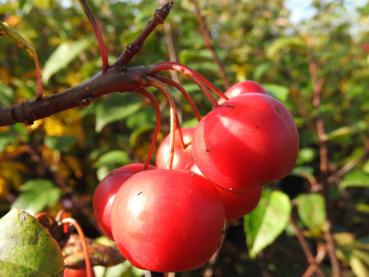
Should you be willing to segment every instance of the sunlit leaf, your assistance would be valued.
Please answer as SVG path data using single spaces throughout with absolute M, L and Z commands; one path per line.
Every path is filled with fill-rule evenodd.
M 350 265 L 356 277 L 365 277 L 369 276 L 369 268 L 361 259 L 356 256 L 352 256 L 350 259 Z
M 316 156 L 316 150 L 312 148 L 302 148 L 301 150 L 300 148 L 298 155 L 298 159 L 296 163 L 297 164 L 299 165 L 312 162 L 313 160 Z
M 293 37 L 282 37 L 275 40 L 269 47 L 266 52 L 267 56 L 272 59 L 279 57 L 280 52 L 283 50 L 290 49 L 288 48 L 295 47 L 302 48 L 306 47 L 306 44 L 301 38 L 292 36 Z
M 31 216 L 23 210 L 13 209 L 0 219 L 0 276 L 59 276 L 63 276 L 63 261 L 60 248 L 57 243 L 50 235 L 48 231 Z M 23 275 L 24 271 L 28 274 Z
M 369 187 L 369 173 L 365 172 L 361 170 L 357 169 L 350 172 L 345 175 L 339 186 L 343 189 L 351 187 L 361 187 L 365 188 Z
M 130 160 L 128 154 L 125 152 L 118 150 L 113 150 L 106 153 L 99 157 L 100 158 L 96 161 L 94 166 L 97 167 L 107 166 L 112 165 L 122 165 L 128 163 L 129 163 Z
M 51 182 L 51 181 L 43 179 L 34 179 L 36 180 L 31 180 L 22 185 L 20 189 L 21 192 L 15 201 L 12 205 L 13 208 L 21 208 L 26 210 L 33 215 L 47 207 L 51 207 L 56 204 L 62 195 L 62 191 Z
M 343 137 L 352 135 L 359 132 L 366 131 L 368 128 L 368 124 L 362 121 L 355 123 L 350 126 L 347 126 L 341 127 L 327 134 L 322 138 L 325 140 L 332 140 Z
M 286 87 L 280 85 L 274 84 L 263 84 L 263 85 L 268 92 L 274 97 L 283 103 L 285 103 L 287 100 L 289 92 L 289 89 Z
M 38 58 L 37 53 L 31 43 L 27 40 L 19 33 L 15 30 L 11 28 L 4 23 L 0 21 L 0 36 L 4 36 L 6 37 L 16 44 L 17 47 L 20 48 L 25 49 L 28 54 L 30 55 L 33 60 L 35 64 L 37 74 L 41 74 L 41 66 Z
M 264 190 L 262 197 L 257 207 L 250 213 L 244 217 L 244 230 L 246 235 L 248 248 L 249 248 L 249 253 L 251 257 L 255 257 L 258 253 L 273 242 L 283 231 L 287 226 L 291 211 L 291 203 L 289 197 L 285 194 L 283 192 L 277 191 Z
M 297 197 L 297 208 L 299 216 L 304 225 L 313 230 L 314 229 L 322 228 L 326 220 L 326 215 L 325 200 L 322 195 L 315 193 L 308 194 L 302 194 Z
M 47 83 L 51 76 L 59 71 L 64 68 L 89 46 L 91 40 L 85 39 L 80 39 L 82 40 L 71 42 L 64 42 L 58 46 L 58 48 L 54 51 L 45 64 L 43 74 L 43 82 Z

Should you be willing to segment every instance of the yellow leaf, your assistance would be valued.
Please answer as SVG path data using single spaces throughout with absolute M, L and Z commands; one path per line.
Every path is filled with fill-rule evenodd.
M 2 197 L 3 199 L 6 194 L 7 190 L 6 181 L 5 179 L 0 177 L 0 200 Z
M 65 135 L 66 131 L 64 125 L 60 120 L 53 116 L 54 117 L 48 117 L 44 119 L 44 129 L 47 136 L 60 136 Z

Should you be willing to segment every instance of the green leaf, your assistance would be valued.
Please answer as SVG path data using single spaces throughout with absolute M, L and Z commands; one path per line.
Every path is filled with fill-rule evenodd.
M 327 134 L 323 138 L 325 141 L 337 139 L 343 137 L 350 136 L 356 133 L 362 132 L 367 130 L 368 126 L 368 124 L 362 121 L 361 121 L 359 122 L 358 122 L 349 126 L 347 126 L 341 127 Z
M 356 169 L 346 174 L 341 182 L 340 181 L 339 188 L 344 189 L 352 187 L 359 187 L 368 188 L 369 186 L 369 173 L 363 171 L 358 169 Z
M 149 131 L 154 129 L 155 126 L 151 124 L 142 124 L 142 125 L 134 130 L 131 134 L 129 138 L 129 143 L 131 147 L 132 147 L 136 146 L 141 136 L 146 133 L 149 133 L 149 139 L 151 140 Z
M 61 276 L 63 275 L 63 260 L 60 248 L 56 241 L 52 238 L 47 230 L 34 218 L 23 210 L 13 209 L 0 219 L 0 276 Z M 22 272 L 27 272 L 27 274 L 23 275 Z
M 369 270 L 368 268 L 363 261 L 356 256 L 352 256 L 350 259 L 350 265 L 356 277 L 365 277 L 369 276 Z
M 287 100 L 289 92 L 289 89 L 286 87 L 280 85 L 274 84 L 263 84 L 263 87 L 274 97 L 283 103 L 285 103 Z
M 9 133 L 0 133 L 0 152 L 4 150 L 6 147 L 7 146 L 13 143 L 14 143 L 14 135 L 13 135 Z
M 64 68 L 89 46 L 91 40 L 83 39 L 78 41 L 72 42 L 65 42 L 59 45 L 57 49 L 53 52 L 47 61 L 44 67 L 43 78 L 43 82 L 47 83 L 51 76 L 59 71 Z
M 134 267 L 127 261 L 124 262 L 119 264 L 115 266 L 109 267 L 105 267 L 99 266 L 94 268 L 96 273 L 96 276 L 113 277 L 119 276 L 124 277 L 139 277 L 144 275 L 144 271 L 140 269 Z
M 24 276 L 31 277 L 46 277 L 50 276 L 50 275 L 40 272 L 32 270 L 31 268 L 10 262 L 4 261 L 0 261 L 0 276 L 7 276 L 20 277 Z
M 313 230 L 319 228 L 321 228 L 326 220 L 326 215 L 325 202 L 324 198 L 320 194 L 314 193 L 308 194 L 302 194 L 297 197 L 297 208 L 299 216 L 305 226 Z
M 45 208 L 54 206 L 58 202 L 63 192 L 50 181 L 45 179 L 35 179 L 27 182 L 22 185 L 20 189 L 21 192 L 15 201 L 12 205 L 12 208 L 21 208 L 27 210 L 29 213 L 34 214 L 41 211 Z
M 99 103 L 96 108 L 96 126 L 95 128 L 98 133 L 108 124 L 117 121 L 122 120 L 131 115 L 137 112 L 142 106 L 142 102 L 138 101 L 137 97 L 133 103 L 130 97 L 126 97 L 130 95 L 113 95 L 104 101 Z
M 296 163 L 297 164 L 299 165 L 312 162 L 316 156 L 316 150 L 312 148 L 302 148 L 301 150 L 300 148 L 298 155 L 298 159 Z
M 130 162 L 130 159 L 127 153 L 119 150 L 113 150 L 106 153 L 99 157 L 99 159 L 95 162 L 95 166 L 96 168 L 104 166 L 117 165 L 121 165 L 126 164 Z
M 0 106 L 6 106 L 10 105 L 13 99 L 13 95 L 12 90 L 10 87 L 0 84 Z
M 45 138 L 45 145 L 54 150 L 56 150 L 65 153 L 69 152 L 74 144 L 76 143 L 76 138 L 72 136 L 51 136 Z
M 280 57 L 280 52 L 281 52 L 286 49 L 288 49 L 294 47 L 301 48 L 305 48 L 306 44 L 301 38 L 297 37 L 283 37 L 276 39 L 268 48 L 266 52 L 267 56 L 271 59 L 275 59 Z
M 247 243 L 249 250 L 250 257 L 255 257 L 258 253 L 273 242 L 283 231 L 287 226 L 291 211 L 291 203 L 289 198 L 285 193 L 278 191 L 264 190 L 262 197 L 257 207 L 250 213 L 244 217 L 244 229 L 247 239 Z
M 37 71 L 41 74 L 41 68 L 37 54 L 37 53 L 30 42 L 24 38 L 21 34 L 14 30 L 9 27 L 9 26 L 2 22 L 0 22 L 0 36 L 4 36 L 8 38 L 15 43 L 18 48 L 20 48 L 25 49 L 27 53 L 31 56 L 35 65 Z

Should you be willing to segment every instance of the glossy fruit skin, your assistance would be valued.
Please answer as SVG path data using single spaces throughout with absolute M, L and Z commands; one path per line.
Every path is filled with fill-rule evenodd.
M 93 207 L 94 215 L 100 228 L 104 233 L 107 236 L 112 240 L 111 224 L 110 219 L 111 215 L 111 211 L 112 205 L 114 201 L 116 193 L 126 180 L 138 172 L 142 171 L 145 165 L 141 163 L 133 163 L 128 165 L 118 168 L 114 170 L 101 181 L 96 188 L 93 198 Z M 148 168 L 154 168 L 152 165 Z
M 225 212 L 218 195 L 211 183 L 201 176 L 189 171 L 156 169 L 148 171 L 144 171 L 132 176 L 118 192 L 113 205 L 112 216 L 112 229 L 115 242 L 122 254 L 135 266 L 143 269 L 160 272 L 178 272 L 192 270 L 205 264 L 216 250 L 220 243 L 225 221 Z
M 267 94 L 267 92 L 258 82 L 251 80 L 247 80 L 245 81 L 239 82 L 231 86 L 225 93 L 225 94 L 228 98 L 232 98 L 244 93 L 258 93 Z M 226 100 L 222 98 L 221 97 L 218 101 L 219 105 L 220 104 L 224 103 Z
M 183 140 L 186 147 L 183 149 L 181 146 L 179 139 L 179 132 L 176 132 L 174 148 L 174 155 L 173 160 L 172 169 L 190 169 L 193 163 L 192 146 L 192 141 L 193 135 L 195 128 L 182 128 Z M 157 152 L 156 157 L 156 164 L 157 168 L 163 169 L 167 169 L 170 153 L 170 135 L 167 135 L 160 145 Z
M 262 187 L 260 186 L 251 187 L 249 190 L 244 193 L 234 193 L 219 187 L 215 183 L 214 186 L 217 190 L 225 210 L 226 216 L 226 221 L 234 221 L 245 215 L 253 210 L 257 205 L 261 197 Z M 195 163 L 190 170 L 202 176 L 201 172 Z
M 233 98 L 227 101 L 222 105 L 209 113 L 201 120 L 195 131 L 192 147 L 195 162 L 203 174 L 210 180 L 224 189 L 239 193 L 247 192 L 250 187 L 274 181 L 287 176 L 293 167 L 297 159 L 299 140 L 297 128 L 288 110 L 279 102 L 269 95 L 257 93 L 246 93 Z
M 67 277 L 87 277 L 87 271 L 84 269 L 76 270 L 78 269 L 72 269 L 66 268 L 64 271 L 64 275 L 62 276 Z M 95 276 L 94 273 L 93 273 L 93 277 Z M 93 270 L 91 271 L 93 272 Z

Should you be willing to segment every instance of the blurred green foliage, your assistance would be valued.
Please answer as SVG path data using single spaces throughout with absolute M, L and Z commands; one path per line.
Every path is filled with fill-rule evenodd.
M 368 276 L 369 264 L 369 221 L 369 92 L 369 1 L 357 6 L 351 1 L 312 1 L 312 17 L 297 23 L 292 22 L 285 1 L 224 0 L 220 1 L 208 0 L 200 3 L 214 40 L 215 47 L 225 67 L 227 76 L 232 83 L 252 78 L 264 85 L 271 94 L 286 105 L 294 117 L 301 136 L 299 159 L 291 175 L 277 184 L 273 184 L 257 209 L 245 218 L 245 227 L 241 221 L 232 225 L 217 263 L 212 270 L 219 276 L 301 276 L 307 267 L 307 262 L 297 243 L 294 232 L 287 219 L 291 213 L 315 253 L 318 245 L 324 240 L 323 233 L 326 214 L 331 218 L 337 251 L 345 276 Z M 150 143 L 155 121 L 154 112 L 148 103 L 138 96 L 129 94 L 117 94 L 102 98 L 86 108 L 70 110 L 36 122 L 31 127 L 18 124 L 0 129 L 0 215 L 5 214 L 12 205 L 28 208 L 35 212 L 46 209 L 53 214 L 62 207 L 68 210 L 82 225 L 89 236 L 100 236 L 91 212 L 91 196 L 99 180 L 115 167 L 134 161 L 144 161 Z M 99 71 L 101 63 L 94 35 L 77 1 L 38 0 L 32 1 L 0 0 L 0 20 L 30 40 L 44 68 L 43 78 L 46 95 L 57 93 L 89 78 Z M 121 52 L 123 48 L 139 34 L 158 6 L 157 0 L 115 1 L 89 0 L 89 5 L 101 24 L 112 62 Z M 219 88 L 224 89 L 215 64 L 198 31 L 198 24 L 190 1 L 177 1 L 168 19 L 179 61 L 198 71 Z M 0 107 L 35 97 L 37 88 L 34 76 L 35 68 L 32 60 L 24 50 L 16 47 L 11 40 L 0 36 Z M 164 30 L 160 27 L 151 35 L 141 52 L 132 60 L 132 65 L 146 65 L 169 59 Z M 210 110 L 210 104 L 194 84 L 180 75 L 181 83 L 192 95 L 203 114 Z M 194 126 L 195 122 L 189 105 L 173 90 L 185 126 Z M 329 160 L 328 176 L 321 172 L 319 144 L 327 144 Z M 169 127 L 167 102 L 155 91 L 165 112 L 160 140 L 167 134 Z M 133 276 L 138 273 L 124 264 L 110 271 L 123 276 Z M 313 105 L 313 93 L 317 80 L 321 82 L 322 93 L 319 105 Z M 316 119 L 323 119 L 326 134 L 317 138 Z M 320 266 L 328 276 L 332 271 L 327 256 Z M 202 274 L 202 269 L 182 276 L 196 276 Z M 325 185 L 322 180 L 330 182 L 327 190 L 322 189 Z

